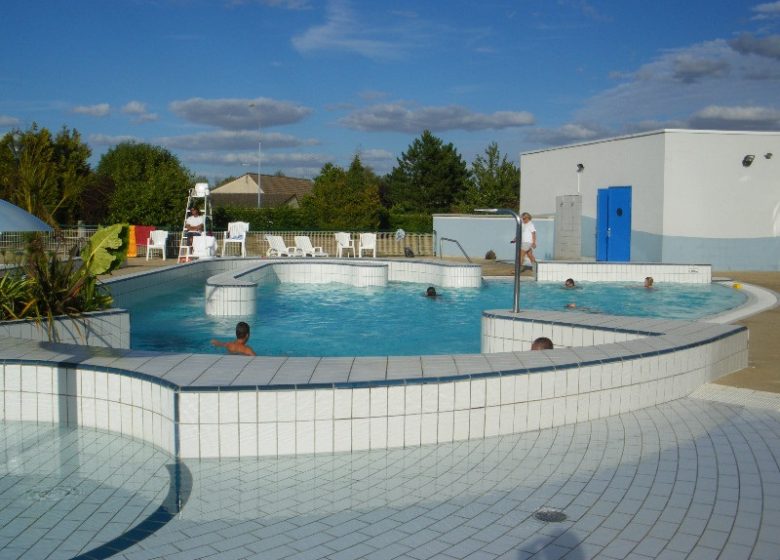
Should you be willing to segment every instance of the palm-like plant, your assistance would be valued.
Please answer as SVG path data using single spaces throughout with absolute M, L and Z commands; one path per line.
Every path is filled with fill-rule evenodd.
M 114 270 L 124 261 L 127 252 L 129 227 L 123 223 L 98 230 L 83 249 L 79 260 L 76 247 L 70 250 L 67 260 L 58 258 L 55 252 L 50 254 L 44 250 L 40 237 L 31 240 L 26 262 L 21 268 L 6 273 L 0 280 L 0 319 L 31 319 L 39 325 L 45 321 L 50 341 L 58 338 L 55 326 L 55 317 L 67 316 L 73 319 L 81 318 L 83 313 L 108 308 L 112 302 L 111 294 L 99 281 L 97 276 Z

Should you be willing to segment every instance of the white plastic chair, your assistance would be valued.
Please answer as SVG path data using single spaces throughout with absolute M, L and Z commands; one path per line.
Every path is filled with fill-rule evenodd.
M 297 247 L 288 247 L 286 246 L 282 237 L 276 235 L 266 234 L 266 239 L 269 244 L 269 248 L 267 252 L 267 256 L 272 257 L 277 257 L 286 256 L 288 257 L 299 256 L 303 255 Z
M 376 233 L 360 233 L 358 253 L 358 257 L 362 258 L 364 251 L 372 251 L 373 258 L 376 258 Z
M 338 253 L 338 258 L 342 257 L 342 253 L 346 251 L 348 257 L 351 250 L 353 256 L 355 256 L 355 248 L 354 241 L 351 237 L 351 234 L 346 232 L 338 232 L 333 235 L 335 235 Z
M 152 230 L 147 241 L 146 256 L 146 260 L 149 260 L 153 250 L 157 250 L 161 251 L 162 260 L 166 260 L 166 245 L 169 232 L 164 230 Z
M 193 236 L 191 256 L 198 259 L 205 260 L 214 258 L 216 254 L 217 244 L 216 238 L 213 236 L 202 235 L 194 237 Z
M 226 247 L 228 243 L 239 243 L 241 250 L 241 256 L 246 257 L 246 237 L 250 224 L 246 222 L 232 222 L 228 224 L 228 230 L 224 232 L 222 252 L 221 255 L 225 256 Z
M 322 247 L 319 246 L 315 247 L 308 236 L 295 236 L 295 242 L 297 249 L 302 252 L 303 256 L 322 257 L 328 257 L 328 254 L 323 251 Z

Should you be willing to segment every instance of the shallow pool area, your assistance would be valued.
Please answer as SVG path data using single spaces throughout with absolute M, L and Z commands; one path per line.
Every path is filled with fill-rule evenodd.
M 142 350 L 211 353 L 224 353 L 209 344 L 210 339 L 230 337 L 238 320 L 248 321 L 252 329 L 250 344 L 260 356 L 356 356 L 479 353 L 482 310 L 511 308 L 513 283 L 509 280 L 488 280 L 479 288 L 438 288 L 438 298 L 424 297 L 427 284 L 392 282 L 385 287 L 356 287 L 339 283 L 318 284 L 280 283 L 259 285 L 257 289 L 257 311 L 255 316 L 219 317 L 204 314 L 205 300 L 202 281 L 193 280 L 176 285 L 175 291 L 164 290 L 131 306 L 132 348 Z M 559 311 L 576 304 L 576 312 L 692 320 L 722 312 L 742 304 L 746 298 L 742 292 L 716 284 L 692 284 L 666 283 L 649 290 L 630 282 L 584 282 L 574 289 L 563 289 L 558 282 L 522 282 L 521 293 L 522 309 Z
M 179 505 L 185 503 L 189 485 L 181 486 L 181 470 L 177 482 L 175 462 L 170 455 L 145 443 L 109 433 L 54 424 L 5 421 L 0 426 L 0 558 L 60 559 L 79 558 L 107 558 L 154 533 L 177 513 Z

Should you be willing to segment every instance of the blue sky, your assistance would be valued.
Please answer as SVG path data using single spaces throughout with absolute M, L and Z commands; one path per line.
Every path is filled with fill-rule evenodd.
M 327 161 L 346 167 L 356 153 L 379 174 L 386 173 L 425 128 L 454 145 L 468 163 L 493 141 L 516 163 L 522 151 L 662 128 L 693 128 L 735 130 L 780 130 L 780 1 L 698 0 L 419 1 L 293 0 L 26 0 L 3 2 L 0 23 L 0 133 L 35 122 L 51 129 L 76 128 L 93 150 L 93 165 L 108 148 L 126 139 L 166 146 L 192 171 L 213 179 L 257 170 L 258 140 L 262 141 L 262 172 L 313 178 Z

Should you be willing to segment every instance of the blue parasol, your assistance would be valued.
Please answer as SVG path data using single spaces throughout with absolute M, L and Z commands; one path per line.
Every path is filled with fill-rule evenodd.
M 27 232 L 34 231 L 51 232 L 52 228 L 37 217 L 14 205 L 4 200 L 0 199 L 0 232 Z

